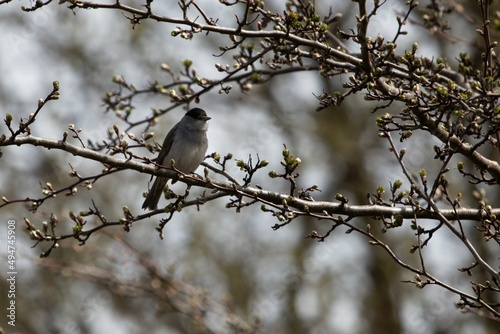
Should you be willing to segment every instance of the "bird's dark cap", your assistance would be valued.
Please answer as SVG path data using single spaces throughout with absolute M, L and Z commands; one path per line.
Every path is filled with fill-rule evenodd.
M 211 119 L 211 118 L 207 116 L 206 112 L 202 109 L 198 108 L 193 108 L 186 113 L 186 117 L 187 116 L 194 118 L 196 120 L 203 120 L 207 121 Z

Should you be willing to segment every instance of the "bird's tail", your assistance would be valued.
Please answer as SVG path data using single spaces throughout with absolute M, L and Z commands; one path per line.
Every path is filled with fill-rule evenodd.
M 154 183 L 152 188 L 148 194 L 142 206 L 142 210 L 143 209 L 155 210 L 159 201 L 161 197 L 165 186 L 168 180 L 168 178 L 161 177 L 157 177 Z

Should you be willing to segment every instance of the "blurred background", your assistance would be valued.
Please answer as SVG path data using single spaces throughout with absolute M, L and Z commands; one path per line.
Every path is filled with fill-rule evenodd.
M 8 333 L 173 333 L 237 332 L 234 328 L 257 327 L 264 333 L 496 333 L 499 324 L 455 309 L 456 296 L 432 285 L 422 290 L 401 282 L 414 277 L 397 266 L 381 248 L 371 247 L 363 237 L 338 229 L 321 244 L 305 238 L 313 229 L 322 234 L 329 230 L 330 223 L 303 218 L 274 232 L 271 228 L 277 221 L 254 205 L 236 213 L 225 208 L 225 199 L 208 203 L 197 210 L 191 207 L 176 215 L 165 227 L 162 241 L 155 230 L 159 216 L 134 224 L 129 234 L 116 227 L 93 235 L 84 247 L 75 240 L 65 240 L 46 260 L 38 257 L 47 245 L 35 245 L 23 230 L 25 217 L 35 224 L 48 220 L 52 212 L 58 216 L 61 231 L 71 231 L 70 211 L 78 212 L 92 207 L 92 198 L 109 221 L 121 218 L 123 205 L 138 215 L 150 177 L 136 172 L 119 172 L 96 183 L 91 190 L 79 189 L 78 196 L 48 200 L 35 214 L 22 203 L 0 208 L 1 276 L 6 272 L 6 223 L 11 218 L 17 223 L 17 315 L 15 328 L 6 325 L 2 316 L 0 326 Z M 46 105 L 31 130 L 34 136 L 60 139 L 70 123 L 82 129 L 81 138 L 100 141 L 114 124 L 127 127 L 111 113 L 105 113 L 101 98 L 108 91 L 116 89 L 111 77 L 118 74 L 141 89 L 156 80 L 166 84 L 170 78 L 159 66 L 165 62 L 175 71 L 182 70 L 182 59 L 191 59 L 200 77 L 220 78 L 214 63 L 233 64 L 229 54 L 216 59 L 220 45 L 231 44 L 227 36 L 196 34 L 192 41 L 170 37 L 175 26 L 146 20 L 133 28 L 121 12 L 110 10 L 69 10 L 55 3 L 28 14 L 19 9 L 30 2 L 16 1 L 0 6 L 0 114 L 12 113 L 16 122 L 35 111 L 38 99 L 48 95 L 55 80 L 60 82 L 61 99 Z M 313 94 L 341 90 L 345 76 L 326 80 L 313 71 L 278 77 L 244 95 L 235 88 L 228 94 L 219 94 L 216 90 L 203 96 L 199 105 L 212 117 L 209 130 L 209 152 L 232 153 L 237 159 L 269 159 L 270 165 L 253 182 L 273 191 L 287 191 L 287 183 L 267 176 L 268 171 L 279 168 L 284 143 L 301 160 L 299 189 L 317 184 L 322 191 L 314 199 L 333 201 L 337 192 L 347 196 L 352 204 L 367 204 L 367 194 L 400 178 L 408 186 L 384 140 L 378 138 L 373 103 L 364 102 L 362 93 L 347 100 L 341 106 L 317 112 L 318 102 Z M 103 166 L 56 151 L 24 146 L 4 148 L 0 164 L 0 195 L 10 199 L 42 196 L 40 184 L 51 182 L 55 188 L 69 184 L 69 163 L 83 176 L 99 173 Z M 398 53 L 402 53 L 418 41 L 420 55 L 445 58 L 453 68 L 458 52 L 465 50 L 478 57 L 481 50 L 474 47 L 476 38 L 474 21 L 480 18 L 474 1 L 461 2 L 462 13 L 449 14 L 450 37 L 434 37 L 421 25 L 416 11 L 413 24 L 404 27 L 410 33 L 398 41 Z M 470 254 L 443 229 L 425 251 L 428 269 L 441 279 L 460 288 L 469 289 L 469 277 L 456 271 L 473 263 Z M 433 161 L 433 138 L 416 134 L 408 144 L 408 167 L 415 171 L 425 168 L 430 177 L 437 175 L 439 165 Z M 396 14 L 405 12 L 404 1 L 388 1 L 370 23 L 369 35 L 392 39 L 397 29 Z M 317 1 L 315 6 L 322 17 L 331 9 L 344 15 L 337 25 L 343 30 L 356 29 L 357 4 L 349 1 Z M 415 239 L 409 227 L 380 235 L 405 262 L 418 265 L 418 256 L 408 252 Z M 134 102 L 133 120 L 142 120 L 154 108 L 164 109 L 171 104 L 168 98 L 142 94 Z M 220 25 L 235 26 L 235 8 L 212 2 L 201 5 L 209 17 L 218 18 Z M 158 143 L 186 111 L 179 108 L 163 116 L 152 130 Z M 157 14 L 180 17 L 180 10 L 171 4 L 152 3 Z M 268 9 L 282 14 L 285 1 L 273 1 Z M 228 171 L 240 180 L 244 175 L 231 163 Z M 478 189 L 460 183 L 456 188 L 466 194 Z M 377 222 L 359 219 L 355 225 L 372 224 L 372 230 L 377 229 Z M 183 193 L 185 186 L 177 183 L 172 190 Z M 0 291 L 7 291 L 6 279 L 0 280 Z M 466 195 L 463 204 L 476 205 Z M 494 249 L 481 249 L 495 258 Z M 7 308 L 2 294 L 0 309 Z M 134 128 L 137 138 L 144 129 Z M 202 191 L 193 188 L 191 197 Z M 2 121 L 1 133 L 8 132 Z M 90 218 L 87 225 L 99 224 Z

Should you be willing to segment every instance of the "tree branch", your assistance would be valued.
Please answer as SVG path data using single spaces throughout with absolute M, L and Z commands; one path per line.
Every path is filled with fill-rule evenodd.
M 450 147 L 471 160 L 480 169 L 488 171 L 499 184 L 500 182 L 500 165 L 498 162 L 488 159 L 479 153 L 469 144 L 462 141 L 454 135 L 450 136 L 450 133 L 443 127 L 439 126 L 438 122 L 433 119 L 429 114 L 421 110 L 416 109 L 414 112 L 423 126 L 427 127 L 430 133 L 437 137 L 442 142 L 450 145 Z
M 407 219 L 419 218 L 424 219 L 438 219 L 442 216 L 450 220 L 460 219 L 465 220 L 480 220 L 485 214 L 483 209 L 462 208 L 454 209 L 440 209 L 439 214 L 430 210 L 421 209 L 414 209 L 410 207 L 394 207 L 379 205 L 348 205 L 344 203 L 336 203 L 324 201 L 310 201 L 272 191 L 246 186 L 237 185 L 231 182 L 223 182 L 207 178 L 203 179 L 189 175 L 183 175 L 179 181 L 189 185 L 210 189 L 214 189 L 223 192 L 228 196 L 242 196 L 275 204 L 281 206 L 285 201 L 288 206 L 302 211 L 323 214 L 327 217 L 334 214 L 352 217 L 370 217 L 389 218 L 397 216 Z M 62 150 L 77 156 L 99 162 L 108 167 L 120 169 L 131 169 L 143 173 L 173 178 L 179 175 L 176 171 L 169 169 L 159 169 L 155 166 L 131 160 L 121 159 L 85 148 L 79 147 L 62 141 L 35 137 L 30 135 L 7 140 L 0 144 L 0 146 L 17 146 L 26 145 L 41 146 L 45 148 Z M 500 208 L 491 209 L 491 214 L 500 216 Z

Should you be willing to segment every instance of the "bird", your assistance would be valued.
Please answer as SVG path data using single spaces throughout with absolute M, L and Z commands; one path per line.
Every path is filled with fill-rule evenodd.
M 171 169 L 173 159 L 175 168 L 185 173 L 189 173 L 194 172 L 204 159 L 208 148 L 208 140 L 207 136 L 208 122 L 211 118 L 207 116 L 206 112 L 202 109 L 198 108 L 194 108 L 189 110 L 177 124 L 168 132 L 155 163 Z M 151 189 L 147 195 L 141 209 L 155 210 L 161 197 L 165 186 L 169 179 L 169 177 L 157 176 Z M 172 179 L 172 183 L 176 183 L 177 179 Z

